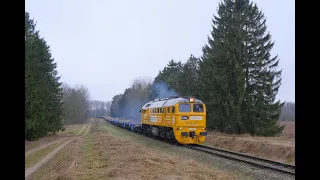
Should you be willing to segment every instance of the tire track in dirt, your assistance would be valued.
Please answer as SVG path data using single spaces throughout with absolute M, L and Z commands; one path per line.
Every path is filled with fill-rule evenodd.
M 91 127 L 89 123 L 88 125 L 85 125 L 77 135 L 79 135 L 83 130 L 86 127 L 85 133 L 83 135 L 74 137 L 73 138 L 69 140 L 64 143 L 48 154 L 36 164 L 33 166 L 29 168 L 25 169 L 25 179 L 27 179 L 32 174 L 35 172 L 46 163 L 50 160 L 62 149 L 69 143 L 73 140 L 77 138 L 79 138 L 85 136 L 88 132 Z
M 91 126 L 90 125 L 89 123 L 88 127 L 83 135 L 84 136 L 87 134 Z
M 34 152 L 45 148 L 53 144 L 58 143 L 62 141 L 70 138 L 71 137 L 68 137 L 64 138 L 57 140 L 54 141 L 46 144 L 40 145 L 40 146 L 30 150 L 26 152 L 25 153 L 25 157 Z
M 25 151 L 25 157 L 34 152 L 45 148 L 53 144 L 58 143 L 64 140 L 71 138 L 72 137 L 65 137 L 67 138 L 62 138 L 46 144 L 40 145 L 40 146 L 27 151 L 26 153 Z M 84 125 L 81 129 L 76 135 L 77 136 L 84 130 L 87 125 L 88 127 L 87 123 L 86 125 Z
M 76 135 L 76 136 L 80 134 L 85 128 L 87 126 L 89 126 L 87 124 L 85 125 L 84 126 Z

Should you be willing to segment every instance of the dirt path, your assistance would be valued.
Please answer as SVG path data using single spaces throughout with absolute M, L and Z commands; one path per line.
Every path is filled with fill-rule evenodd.
M 88 127 L 83 135 L 84 136 L 87 134 L 91 126 L 90 125 L 89 123 Z
M 75 135 L 77 136 L 78 135 L 84 130 L 86 126 L 87 126 L 89 125 L 84 125 L 84 127 Z
M 45 148 L 53 144 L 58 143 L 62 141 L 71 138 L 69 137 L 65 138 L 64 138 L 57 140 L 54 141 L 49 143 L 40 145 L 40 146 L 30 150 L 26 152 L 25 153 L 25 157 L 34 152 Z
M 27 156 L 33 152 L 43 149 L 53 144 L 58 143 L 64 140 L 71 138 L 72 137 L 65 137 L 67 138 L 63 138 L 50 142 L 51 143 L 41 144 L 40 146 L 27 151 L 26 153 L 25 151 L 25 156 Z M 82 128 L 76 135 L 77 136 L 84 130 L 87 125 L 84 125 Z
M 72 138 L 64 143 L 48 154 L 36 164 L 33 166 L 29 168 L 25 169 L 25 179 L 27 179 L 31 174 L 35 172 L 46 163 L 51 159 L 62 149 L 69 143 L 76 138 L 78 138 L 86 135 L 91 127 L 89 123 L 89 125 L 84 125 L 84 126 L 75 137 Z M 31 150 L 26 153 L 30 154 L 31 153 L 30 151 L 34 152 L 35 151 L 43 148 L 49 146 L 49 145 L 55 143 L 53 142 L 51 143 L 45 144 L 45 145 Z M 86 128 L 85 132 L 82 136 L 78 136 L 85 128 Z M 62 141 L 61 139 L 60 141 Z

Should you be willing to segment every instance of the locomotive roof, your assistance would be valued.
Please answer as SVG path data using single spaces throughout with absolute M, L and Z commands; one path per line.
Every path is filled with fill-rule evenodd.
M 153 108 L 157 108 L 164 107 L 173 106 L 178 103 L 189 103 L 189 99 L 187 98 L 179 97 L 177 98 L 167 99 L 151 101 L 145 104 L 142 108 L 143 109 Z M 194 103 L 198 103 L 203 104 L 203 102 L 201 100 L 197 99 L 195 99 Z

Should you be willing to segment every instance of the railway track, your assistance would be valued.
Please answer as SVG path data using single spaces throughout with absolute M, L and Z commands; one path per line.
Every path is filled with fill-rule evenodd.
M 199 151 L 204 152 L 208 154 L 215 155 L 232 160 L 236 160 L 237 161 L 246 163 L 257 167 L 270 169 L 273 170 L 283 173 L 292 174 L 290 175 L 295 175 L 295 166 L 293 165 L 270 160 L 256 157 L 240 153 L 225 150 L 201 145 L 188 145 L 185 147 Z
M 293 165 L 279 162 L 261 158 L 244 154 L 225 150 L 224 149 L 216 148 L 200 145 L 181 145 L 187 148 L 203 152 L 209 154 L 218 156 L 235 161 L 242 162 L 249 164 L 253 166 L 263 168 L 270 169 L 275 171 L 292 175 L 295 175 L 295 166 Z M 154 137 L 148 136 L 149 137 L 158 140 L 160 139 Z M 176 144 L 176 145 L 181 146 L 180 144 Z M 140 132 L 139 134 L 144 134 Z

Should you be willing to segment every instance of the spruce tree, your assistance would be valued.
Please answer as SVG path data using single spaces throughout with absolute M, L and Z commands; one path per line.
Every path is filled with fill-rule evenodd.
M 206 101 L 208 112 L 208 125 L 212 128 L 217 128 L 225 132 L 234 133 L 243 133 L 248 132 L 259 135 L 273 135 L 282 131 L 283 127 L 278 127 L 277 122 L 282 105 L 279 101 L 274 103 L 275 97 L 281 84 L 281 71 L 275 71 L 279 61 L 276 57 L 270 58 L 270 51 L 273 45 L 270 41 L 271 36 L 266 31 L 266 20 L 257 6 L 248 0 L 224 0 L 219 4 L 218 15 L 213 17 L 213 30 L 210 32 L 212 37 L 208 37 L 208 44 L 203 49 L 203 53 L 202 60 L 200 64 L 200 83 L 202 91 L 201 95 Z
M 56 65 L 51 57 L 50 49 L 45 40 L 39 36 L 39 32 L 35 30 L 35 24 L 32 18 L 31 20 L 29 15 L 26 11 L 25 16 L 25 88 L 26 86 L 25 92 L 26 96 L 25 103 L 26 108 L 25 123 L 25 133 L 26 139 L 30 140 L 37 139 L 46 135 L 49 133 L 54 133 L 63 128 L 61 99 L 62 97 L 59 80 L 56 70 Z
M 270 136 L 280 134 L 285 126 L 279 127 L 278 122 L 283 103 L 279 100 L 275 102 L 276 96 L 280 87 L 282 79 L 281 78 L 281 70 L 277 70 L 279 62 L 278 56 L 272 57 L 270 52 L 275 43 L 271 41 L 271 36 L 269 32 L 267 32 L 266 19 L 262 11 L 258 9 L 257 5 L 249 2 L 249 0 L 243 0 L 238 2 L 239 10 L 244 13 L 243 20 L 243 29 L 245 32 L 246 37 L 245 46 L 246 52 L 245 50 L 246 58 L 244 63 L 246 78 L 246 91 L 245 104 L 243 109 L 246 114 L 245 118 L 248 129 L 251 134 L 256 135 Z
M 181 74 L 182 70 L 182 65 L 181 61 L 176 61 L 172 59 L 169 62 L 164 68 L 163 70 L 159 72 L 159 74 L 155 78 L 154 83 L 157 83 L 164 82 L 168 84 L 169 88 L 175 90 L 176 92 L 180 92 L 179 81 L 179 75 Z
M 234 13 L 234 9 L 229 6 L 232 1 L 225 1 L 219 4 L 218 17 L 214 15 L 213 24 L 213 30 L 210 32 L 212 37 L 208 37 L 208 44 L 203 49 L 202 63 L 200 64 L 201 70 L 200 74 L 202 85 L 203 97 L 206 101 L 208 112 L 208 124 L 212 126 L 211 128 L 217 128 L 225 132 L 236 133 L 243 133 L 245 130 L 241 117 L 241 107 L 244 94 L 244 74 L 241 66 L 242 60 L 242 47 L 241 45 L 242 37 L 237 30 L 238 23 Z
M 178 84 L 180 91 L 179 93 L 184 96 L 194 96 L 198 98 L 198 87 L 199 89 L 198 82 L 198 77 L 199 63 L 199 59 L 194 56 L 191 54 L 189 58 L 186 63 L 183 64 L 182 68 L 182 72 L 178 74 Z

